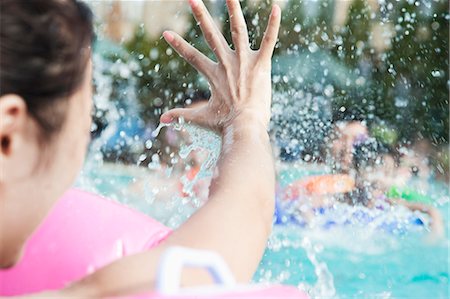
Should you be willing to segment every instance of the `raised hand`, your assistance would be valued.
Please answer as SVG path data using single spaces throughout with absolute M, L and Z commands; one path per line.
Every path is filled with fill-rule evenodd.
M 211 89 L 211 97 L 209 101 L 200 107 L 192 108 L 181 108 L 170 110 L 161 116 L 161 122 L 167 123 L 181 117 L 186 121 L 220 132 L 236 123 L 245 123 L 249 121 L 255 122 L 267 128 L 270 120 L 271 90 L 271 59 L 277 39 L 281 16 L 280 9 L 277 5 L 273 6 L 268 25 L 259 50 L 251 50 L 246 25 L 240 6 L 239 0 L 227 0 L 231 26 L 232 38 L 235 50 L 230 49 L 226 40 L 220 32 L 206 8 L 201 0 L 189 0 L 193 13 L 200 26 L 206 41 L 216 56 L 217 62 L 212 61 L 192 46 L 176 33 L 169 31 L 163 33 L 164 38 L 184 59 L 205 76 L 209 82 Z

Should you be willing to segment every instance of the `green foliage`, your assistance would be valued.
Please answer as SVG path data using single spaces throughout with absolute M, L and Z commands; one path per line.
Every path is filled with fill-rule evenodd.
M 376 139 L 380 140 L 383 144 L 391 146 L 395 146 L 395 145 L 398 140 L 398 135 L 396 131 L 396 130 L 380 124 L 377 124 L 372 127 L 371 133 Z
M 311 54 L 322 52 L 346 67 L 348 71 L 349 84 L 334 87 L 334 93 L 331 102 L 334 112 L 343 107 L 355 109 L 362 112 L 371 123 L 385 123 L 396 131 L 399 140 L 410 140 L 418 136 L 424 136 L 436 144 L 448 143 L 449 114 L 448 91 L 449 74 L 448 53 L 449 18 L 447 1 L 386 1 L 376 10 L 370 7 L 367 0 L 352 0 L 345 25 L 338 28 L 333 25 L 335 10 L 340 0 L 309 1 L 305 0 L 289 0 L 283 10 L 282 24 L 276 53 L 278 57 L 294 53 L 305 53 L 302 63 L 307 64 Z M 125 45 L 131 55 L 141 66 L 138 95 L 143 108 L 143 118 L 155 124 L 163 110 L 185 105 L 186 100 L 192 97 L 195 92 L 207 90 L 207 85 L 200 75 L 171 49 L 163 39 L 149 39 L 142 27 L 136 29 L 135 37 Z M 258 48 L 270 13 L 272 1 L 268 0 L 255 1 L 245 0 L 241 2 L 253 48 Z M 394 31 L 387 51 L 380 52 L 375 48 L 372 33 L 375 25 L 382 23 Z M 204 41 L 195 20 L 191 17 L 185 38 L 204 53 L 213 57 Z M 222 23 L 222 29 L 227 39 L 231 44 L 231 37 L 227 12 L 223 1 L 218 13 L 218 18 Z M 328 78 L 324 76 L 318 83 L 326 86 Z
M 288 1 L 283 11 L 282 20 L 279 37 L 279 49 L 281 54 L 285 50 L 301 51 L 308 48 L 314 42 L 320 49 L 329 49 L 333 35 L 332 26 L 331 27 L 334 10 L 333 0 L 325 0 L 316 2 L 307 0 L 299 0 L 297 1 Z
M 354 0 L 350 6 L 349 14 L 345 25 L 341 29 L 341 34 L 343 42 L 343 56 L 347 65 L 351 67 L 357 67 L 360 61 L 369 55 L 369 50 L 370 44 L 369 39 L 371 32 L 372 26 L 370 18 L 370 9 L 366 1 L 367 0 Z
M 270 13 L 272 6 L 272 0 L 262 0 L 258 2 L 246 0 L 240 2 L 247 27 L 251 44 L 251 49 L 258 49 L 261 42 Z M 222 31 L 225 37 L 232 47 L 232 41 L 228 10 L 226 9 L 225 0 L 221 8 L 219 19 L 222 23 Z
M 197 72 L 176 53 L 163 39 L 159 38 L 153 40 L 148 38 L 142 26 L 135 33 L 134 37 L 125 45 L 134 60 L 138 61 L 141 67 L 139 78 L 138 98 L 144 109 L 142 117 L 147 121 L 157 123 L 161 114 L 166 110 L 178 106 L 183 106 L 188 98 L 198 89 L 201 84 L 201 79 Z M 195 35 L 190 38 L 195 42 L 199 37 Z
M 428 137 L 434 144 L 448 143 L 449 114 L 448 91 L 449 70 L 448 51 L 449 24 L 448 11 L 449 7 L 447 1 L 434 2 L 432 14 L 425 14 L 423 4 L 418 6 L 413 3 L 403 2 L 392 16 L 398 21 L 395 29 L 397 34 L 392 41 L 392 49 L 387 53 L 386 68 L 389 64 L 392 71 L 382 83 L 387 95 L 387 100 L 394 102 L 404 101 L 406 113 L 399 112 L 393 121 L 399 128 L 402 136 L 412 137 L 417 134 Z M 403 94 L 397 91 L 402 88 Z M 388 93 L 391 89 L 395 92 Z
M 332 108 L 334 112 L 342 108 L 360 111 L 371 124 L 386 123 L 397 131 L 399 139 L 404 141 L 424 137 L 430 139 L 433 144 L 448 143 L 449 113 L 448 93 L 449 71 L 448 49 L 449 25 L 448 1 L 429 2 L 425 1 L 387 1 L 376 10 L 370 7 L 367 0 L 353 0 L 350 5 L 345 25 L 339 28 L 331 28 L 333 12 L 339 1 L 318 2 L 315 8 L 311 11 L 311 1 L 298 1 L 290 0 L 284 10 L 278 54 L 283 55 L 295 52 L 308 54 L 304 60 L 305 66 L 316 51 L 322 51 L 338 58 L 348 69 L 349 83 L 355 83 L 351 77 L 356 76 L 356 83 L 345 86 L 334 86 L 335 91 L 332 101 Z M 384 52 L 379 53 L 374 44 L 373 31 L 376 25 L 382 23 L 393 30 L 389 48 Z

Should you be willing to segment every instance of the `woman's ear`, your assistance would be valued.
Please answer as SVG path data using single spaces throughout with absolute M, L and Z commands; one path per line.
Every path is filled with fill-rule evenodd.
M 22 98 L 16 95 L 12 94 L 8 94 L 0 97 L 0 136 L 1 146 L 0 150 L 2 159 L 9 155 L 11 151 L 13 135 L 22 127 L 25 121 L 27 114 L 25 102 Z
M 12 94 L 8 94 L 0 97 L 0 184 L 10 179 L 14 179 L 23 175 L 36 165 L 24 165 L 31 164 L 30 158 L 36 157 L 37 141 L 37 125 L 31 118 L 27 111 L 27 107 L 24 99 L 18 95 Z M 21 163 L 21 161 L 27 161 L 27 163 Z

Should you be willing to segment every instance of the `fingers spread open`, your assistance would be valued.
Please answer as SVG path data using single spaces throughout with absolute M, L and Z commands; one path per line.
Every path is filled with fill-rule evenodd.
M 280 25 L 281 15 L 281 11 L 278 5 L 273 5 L 272 10 L 269 20 L 260 48 L 260 54 L 263 59 L 270 59 L 273 53 L 274 48 L 277 41 L 278 33 Z
M 194 16 L 198 23 L 203 33 L 205 39 L 208 44 L 215 54 L 218 60 L 222 63 L 225 56 L 225 52 L 228 48 L 228 44 L 220 31 L 217 27 L 208 11 L 205 6 L 201 0 L 189 0 Z
M 180 36 L 174 32 L 168 31 L 164 31 L 163 35 L 165 39 L 184 59 L 196 69 L 207 77 L 209 78 L 211 71 L 214 66 L 214 62 L 212 61 L 199 51 L 191 45 Z
M 230 26 L 232 34 L 233 43 L 235 48 L 238 55 L 243 51 L 249 49 L 249 44 L 248 33 L 246 23 L 242 11 L 239 0 L 227 0 L 227 4 L 230 18 Z

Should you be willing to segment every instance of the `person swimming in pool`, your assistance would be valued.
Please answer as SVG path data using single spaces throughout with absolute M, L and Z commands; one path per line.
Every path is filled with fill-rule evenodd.
M 363 205 L 370 208 L 378 208 L 383 209 L 390 206 L 400 205 L 405 207 L 412 211 L 418 211 L 427 214 L 431 220 L 430 225 L 430 229 L 433 235 L 440 239 L 445 234 L 442 216 L 434 206 L 417 202 L 411 202 L 398 198 L 388 198 L 386 195 L 389 189 L 396 180 L 394 168 L 395 168 L 395 161 L 390 152 L 386 149 L 374 138 L 369 138 L 364 141 L 354 146 L 351 172 L 355 181 L 355 187 L 352 191 L 342 194 L 336 195 L 337 199 L 351 205 Z
M 286 217 L 289 213 L 299 216 L 302 221 L 310 222 L 317 214 L 339 202 L 354 206 L 358 205 L 381 210 L 397 205 L 403 206 L 412 211 L 418 211 L 428 215 L 430 219 L 430 228 L 433 237 L 442 238 L 445 232 L 442 217 L 439 211 L 432 205 L 416 202 L 411 202 L 398 198 L 390 198 L 386 196 L 388 189 L 399 180 L 394 170 L 396 165 L 393 157 L 376 139 L 368 137 L 362 141 L 352 145 L 352 162 L 347 174 L 340 174 L 324 175 L 306 178 L 286 189 L 284 194 L 286 198 L 279 203 L 279 214 Z
M 223 147 L 211 185 L 208 202 L 184 224 L 159 245 L 151 250 L 123 258 L 99 270 L 62 290 L 38 294 L 49 297 L 105 297 L 152 289 L 155 279 L 157 261 L 168 246 L 179 245 L 216 251 L 225 259 L 238 281 L 245 282 L 250 280 L 263 254 L 271 228 L 274 203 L 275 176 L 269 137 L 267 133 L 270 117 L 271 95 L 271 58 L 277 39 L 281 15 L 280 8 L 274 4 L 264 37 L 259 50 L 251 50 L 245 21 L 238 0 L 227 0 L 234 50 L 230 48 L 201 0 L 190 0 L 189 3 L 207 42 L 217 58 L 217 62 L 212 61 L 189 44 L 176 33 L 167 30 L 162 36 L 175 50 L 208 79 L 212 93 L 210 100 L 200 107 L 170 110 L 161 116 L 161 122 L 168 123 L 180 118 L 215 131 L 223 137 Z M 44 219 L 57 200 L 72 184 L 83 163 L 90 134 L 92 102 L 92 74 L 91 47 L 93 36 L 91 11 L 82 2 L 75 0 L 1 0 L 0 5 L 0 194 L 1 207 L 0 228 L 0 266 L 2 270 L 14 267 L 20 259 L 26 242 Z M 183 279 L 183 285 L 192 285 L 208 281 L 206 276 L 189 269 Z M 242 250 L 236 250 L 235 244 L 246 240 Z
M 330 147 L 331 151 L 331 158 L 334 165 L 335 170 L 342 173 L 346 173 L 350 170 L 352 162 L 353 150 L 354 145 L 368 138 L 369 134 L 367 126 L 363 122 L 354 120 L 352 121 L 341 121 L 336 123 L 334 127 L 333 136 Z
M 310 219 L 314 216 L 310 209 L 315 209 L 328 205 L 332 205 L 335 201 L 334 196 L 340 193 L 344 193 L 354 188 L 354 178 L 350 173 L 352 169 L 352 163 L 354 152 L 354 147 L 369 138 L 369 131 L 365 123 L 361 117 L 355 118 L 356 112 L 347 109 L 340 120 L 335 122 L 333 129 L 330 135 L 330 148 L 329 157 L 333 166 L 333 173 L 324 175 L 309 176 L 298 180 L 289 184 L 286 188 L 281 189 L 277 192 L 280 196 L 277 205 L 282 210 L 284 205 L 291 206 L 291 200 L 299 202 L 300 209 L 306 218 Z

